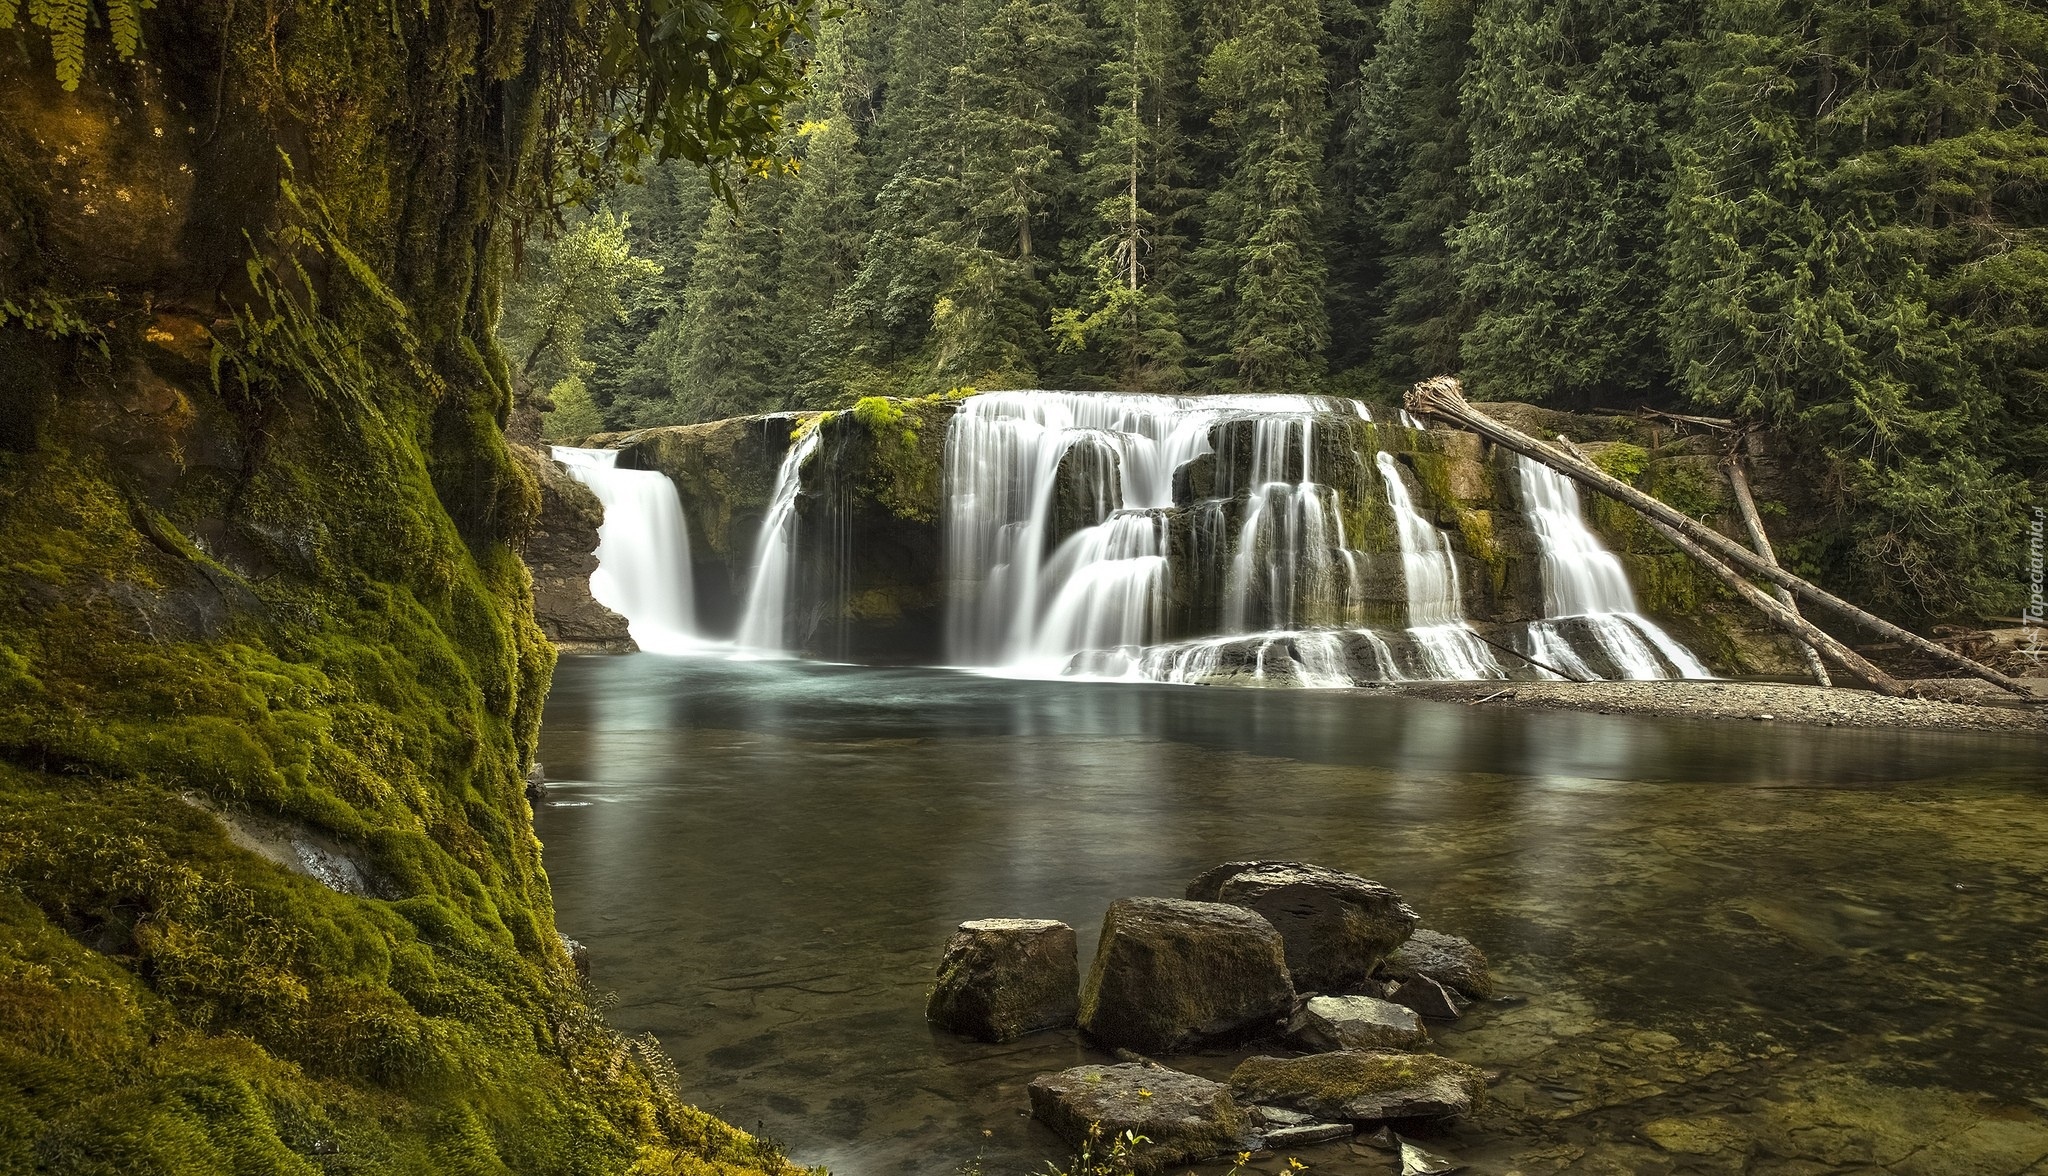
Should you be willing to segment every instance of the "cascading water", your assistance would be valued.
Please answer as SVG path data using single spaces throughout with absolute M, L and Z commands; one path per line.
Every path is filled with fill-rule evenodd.
M 1461 679 L 1498 678 L 1506 676 L 1489 648 L 1471 631 L 1464 618 L 1459 580 L 1455 561 L 1440 531 L 1417 511 L 1398 464 L 1392 455 L 1382 450 L 1374 457 L 1396 522 L 1408 605 L 1409 635 L 1415 642 L 1425 677 Z
M 803 465 L 820 446 L 823 429 L 812 427 L 795 439 L 780 465 L 762 530 L 736 641 L 740 649 L 756 655 L 776 655 L 788 652 L 789 607 L 798 529 L 797 509 Z
M 1620 562 L 1585 525 L 1576 488 L 1569 479 L 1540 463 L 1518 454 L 1514 459 L 1524 506 L 1541 547 L 1546 619 L 1530 625 L 1531 652 L 1537 659 L 1581 677 L 1601 676 L 1571 642 L 1570 633 L 1582 633 L 1623 678 L 1635 679 L 1713 677 L 1691 652 L 1638 612 L 1632 588 Z
M 661 472 L 617 468 L 618 450 L 555 446 L 550 452 L 572 477 L 590 488 L 605 509 L 596 554 L 598 566 L 589 580 L 592 597 L 626 619 L 631 636 L 644 651 L 676 653 L 701 647 L 693 607 L 690 547 L 687 529 L 675 485 Z

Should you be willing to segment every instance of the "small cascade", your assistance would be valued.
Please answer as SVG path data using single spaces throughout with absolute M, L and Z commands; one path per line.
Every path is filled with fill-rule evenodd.
M 765 515 L 736 641 L 740 649 L 755 654 L 777 655 L 788 651 L 789 612 L 798 527 L 797 509 L 803 465 L 820 446 L 823 429 L 812 427 L 792 443 L 779 468 L 768 511 Z
M 1581 677 L 1606 677 L 1585 655 L 1594 652 L 1622 678 L 1635 679 L 1713 677 L 1690 651 L 1639 612 L 1624 568 L 1585 524 L 1577 491 L 1570 480 L 1541 463 L 1516 454 L 1515 462 L 1524 508 L 1540 542 L 1546 618 L 1529 626 L 1530 651 L 1537 659 Z
M 1456 563 L 1441 533 L 1416 510 L 1398 463 L 1384 450 L 1374 457 L 1396 522 L 1408 603 L 1409 636 L 1414 640 L 1425 677 L 1460 679 L 1500 678 L 1506 676 L 1491 651 L 1465 624 Z
M 686 524 L 674 484 L 661 472 L 617 468 L 618 450 L 554 446 L 550 452 L 572 477 L 591 489 L 605 509 L 595 554 L 599 565 L 590 577 L 590 592 L 597 601 L 626 618 L 631 636 L 644 651 L 671 654 L 702 647 L 694 614 L 690 548 Z
M 1338 553 L 1350 554 L 1332 489 L 1316 480 L 1314 416 L 1306 413 L 1262 416 L 1253 421 L 1246 510 L 1225 586 L 1224 628 L 1233 633 L 1292 629 L 1311 621 L 1327 622 L 1342 614 L 1350 598 L 1354 567 Z M 1226 484 L 1218 489 L 1228 495 L 1232 487 Z

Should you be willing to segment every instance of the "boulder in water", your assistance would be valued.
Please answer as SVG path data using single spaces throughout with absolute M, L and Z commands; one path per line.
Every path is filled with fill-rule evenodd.
M 1239 1101 L 1285 1107 L 1323 1119 L 1356 1122 L 1448 1117 L 1468 1113 L 1483 1102 L 1486 1083 L 1481 1070 L 1436 1055 L 1372 1051 L 1341 1051 L 1294 1058 L 1253 1057 L 1238 1065 L 1229 1083 Z
M 1054 920 L 1001 918 L 963 922 L 947 944 L 927 1007 L 927 1020 L 956 1033 L 988 1042 L 1005 1042 L 1039 1031 L 1073 1026 L 1078 1006 L 1077 938 L 1072 928 Z
M 1251 1122 L 1225 1085 L 1153 1064 L 1087 1065 L 1035 1078 L 1027 1087 L 1033 1115 L 1075 1147 L 1094 1146 L 1098 1160 L 1116 1138 L 1129 1131 L 1145 1139 L 1131 1158 L 1137 1170 L 1148 1171 L 1198 1161 L 1248 1147 Z M 1091 1132 L 1099 1132 L 1091 1146 Z
M 1446 1020 L 1456 1019 L 1463 1011 L 1462 1004 L 1451 990 L 1429 977 L 1416 975 L 1399 984 L 1387 996 L 1388 1001 L 1411 1009 L 1425 1017 Z
M 1303 991 L 1334 993 L 1352 991 L 1364 985 L 1375 968 L 1410 936 L 1419 918 L 1392 889 L 1353 874 L 1298 862 L 1260 861 L 1227 863 L 1199 875 L 1186 889 L 1190 900 L 1228 903 L 1257 911 L 1279 931 L 1286 945 L 1287 962 L 1296 986 Z
M 1465 938 L 1418 928 L 1381 966 L 1380 975 L 1396 981 L 1405 981 L 1416 976 L 1426 977 L 1471 999 L 1484 999 L 1492 996 L 1493 988 L 1486 955 Z
M 1207 1045 L 1240 1042 L 1277 1028 L 1292 1011 L 1295 999 L 1280 935 L 1263 916 L 1240 906 L 1156 898 L 1125 898 L 1112 903 L 1105 917 L 1096 957 L 1081 998 L 1080 1025 L 1084 1032 L 1106 1046 L 1127 1048 L 1146 1054 L 1172 1054 Z
M 1318 1052 L 1365 1049 L 1411 1050 L 1428 1043 L 1428 1033 L 1415 1011 L 1401 1005 L 1368 996 L 1315 996 L 1305 1002 L 1289 1023 L 1289 1039 L 1302 1047 Z

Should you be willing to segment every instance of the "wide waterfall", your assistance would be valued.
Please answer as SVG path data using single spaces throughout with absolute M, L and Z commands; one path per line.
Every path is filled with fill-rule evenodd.
M 667 654 L 701 647 L 694 613 L 689 538 L 677 491 L 670 479 L 660 472 L 617 468 L 618 450 L 554 446 L 550 453 L 575 479 L 590 488 L 605 509 L 589 591 L 596 600 L 627 619 L 630 635 L 643 650 Z
M 789 610 L 798 528 L 797 510 L 803 465 L 819 448 L 822 431 L 814 426 L 795 438 L 781 464 L 764 521 L 736 640 L 739 648 L 757 654 L 780 654 L 788 651 Z
M 1537 660 L 1585 679 L 1601 676 L 1573 647 L 1567 635 L 1573 628 L 1585 633 L 1624 677 L 1633 679 L 1670 677 L 1705 678 L 1713 676 L 1693 654 L 1638 611 L 1633 591 L 1621 563 L 1586 526 L 1574 483 L 1547 466 L 1520 455 L 1513 456 L 1525 509 L 1540 543 L 1546 619 L 1530 625 L 1531 652 Z

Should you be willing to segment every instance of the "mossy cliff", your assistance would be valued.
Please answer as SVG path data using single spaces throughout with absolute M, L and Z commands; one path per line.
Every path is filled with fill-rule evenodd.
M 797 436 L 817 429 L 819 446 L 800 471 L 794 641 L 803 651 L 821 656 L 932 660 L 940 653 L 939 529 L 944 439 L 957 400 L 942 395 L 916 398 L 871 397 L 842 412 L 776 414 L 594 437 L 586 444 L 621 448 L 622 465 L 665 472 L 677 487 L 691 540 L 694 591 L 701 622 L 710 633 L 728 635 L 736 624 L 757 555 L 760 532 L 783 460 Z
M 512 189 L 535 124 L 534 80 L 551 50 L 544 5 L 271 6 L 194 2 L 159 9 L 148 36 L 171 50 L 156 67 L 94 59 L 78 93 L 60 92 L 27 34 L 0 34 L 0 606 L 0 1172 L 129 1173 L 687 1173 L 785 1171 L 773 1151 L 677 1102 L 657 1054 L 606 1029 L 563 954 L 522 788 L 552 663 L 513 544 L 538 511 L 535 484 L 502 442 L 508 379 L 489 337 Z M 340 875 L 260 848 L 257 825 L 288 842 L 337 848 L 352 866 Z

